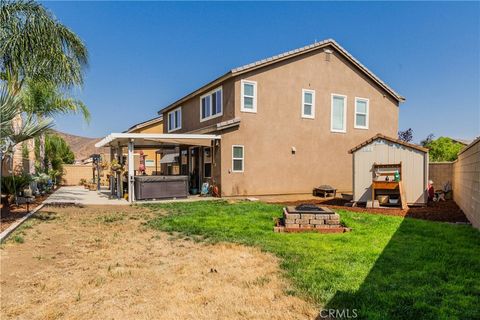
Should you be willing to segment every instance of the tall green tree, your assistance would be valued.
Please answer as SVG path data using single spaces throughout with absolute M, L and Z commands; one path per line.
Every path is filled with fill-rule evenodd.
M 81 113 L 85 121 L 89 122 L 90 118 L 90 114 L 88 109 L 82 101 L 69 97 L 57 86 L 51 82 L 38 80 L 36 81 L 29 81 L 26 86 L 22 91 L 23 109 L 25 111 L 29 114 L 33 114 L 40 120 L 49 117 L 54 117 L 59 114 L 74 113 Z M 44 165 L 45 161 L 45 155 L 46 143 L 45 138 L 42 134 L 38 139 L 39 151 L 37 160 L 39 161 L 40 169 L 45 169 Z
M 7 155 L 11 156 L 15 147 L 24 142 L 40 135 L 54 125 L 51 119 L 46 118 L 39 120 L 31 115 L 22 113 L 20 106 L 21 100 L 19 96 L 14 96 L 7 88 L 5 82 L 0 85 L 0 170 L 3 168 L 3 163 Z M 15 121 L 19 117 L 23 118 L 21 122 Z M 0 178 L 2 174 L 0 173 Z
M 57 21 L 55 17 L 41 5 L 33 1 L 10 1 L 0 0 L 0 75 L 2 79 L 8 81 L 11 92 L 15 95 L 19 93 L 25 82 L 29 79 L 47 81 L 63 87 L 70 87 L 83 84 L 83 72 L 88 62 L 88 52 L 82 40 L 68 28 Z
M 36 80 L 38 81 L 29 81 L 22 92 L 23 110 L 29 114 L 32 114 L 40 118 L 51 117 L 53 118 L 59 114 L 76 113 L 80 113 L 86 122 L 90 121 L 91 116 L 89 111 L 85 104 L 81 101 L 68 96 L 68 95 L 52 82 Z
M 434 140 L 431 136 L 430 138 L 423 141 L 423 146 L 429 149 L 429 157 L 430 161 L 434 162 L 449 161 L 453 161 L 457 159 L 459 152 L 465 147 L 461 143 L 455 142 L 451 139 L 447 137 L 440 137 Z
M 20 126 L 15 126 L 15 120 L 18 116 L 22 117 L 22 112 L 20 107 L 21 101 L 21 97 L 12 95 L 10 91 L 6 88 L 5 84 L 0 84 L 0 146 L 3 155 L 9 154 L 15 146 L 27 140 L 29 140 L 38 136 L 53 126 L 52 120 L 48 118 L 38 120 L 30 114 L 23 114 L 23 120 Z
M 11 95 L 16 96 L 22 94 L 26 100 L 22 105 L 22 110 L 28 114 L 36 117 L 40 123 L 47 116 L 53 116 L 60 113 L 81 113 L 87 121 L 91 118 L 88 110 L 81 101 L 69 98 L 67 94 L 69 88 L 83 85 L 83 74 L 88 62 L 88 52 L 82 40 L 68 28 L 60 23 L 53 15 L 40 4 L 29 0 L 10 1 L 0 0 L 0 79 L 6 81 Z M 40 140 L 41 146 L 42 164 L 44 152 L 44 140 L 43 135 Z M 21 117 L 17 117 L 16 122 L 21 123 Z

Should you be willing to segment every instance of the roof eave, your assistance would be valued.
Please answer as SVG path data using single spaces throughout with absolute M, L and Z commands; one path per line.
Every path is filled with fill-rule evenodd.
M 168 107 L 163 108 L 157 112 L 160 116 L 161 115 L 165 112 L 169 111 L 169 110 L 179 106 L 182 103 L 192 98 L 200 93 L 205 91 L 223 82 L 228 79 L 232 76 L 232 71 L 228 71 L 228 72 L 203 86 L 197 89 L 189 94 L 174 102 L 167 106 Z
M 329 39 L 286 52 L 239 67 L 232 69 L 222 76 L 212 81 L 178 100 L 157 112 L 161 114 L 169 110 L 178 106 L 182 103 L 220 83 L 233 76 L 237 76 L 273 64 L 307 53 L 323 48 L 330 45 L 332 46 L 348 60 L 363 72 L 371 79 L 391 96 L 400 103 L 407 101 L 404 97 L 396 92 L 371 71 L 350 54 L 347 50 L 342 47 L 333 39 Z

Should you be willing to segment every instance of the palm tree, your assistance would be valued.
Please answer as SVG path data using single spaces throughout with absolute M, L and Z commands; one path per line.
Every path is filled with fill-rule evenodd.
M 51 119 L 46 119 L 38 120 L 34 117 L 32 115 L 24 114 L 22 122 L 20 126 L 17 126 L 18 122 L 14 121 L 18 116 L 22 117 L 21 104 L 21 97 L 12 95 L 11 93 L 7 88 L 5 84 L 0 84 L 0 158 L 1 160 L 0 167 L 3 167 L 3 161 L 8 154 L 10 156 L 15 146 L 25 141 L 35 138 L 52 127 L 53 123 Z
M 22 91 L 23 109 L 26 113 L 35 115 L 40 118 L 53 117 L 59 114 L 75 113 L 81 113 L 85 121 L 88 123 L 91 117 L 89 110 L 82 101 L 69 97 L 68 95 L 52 82 L 42 81 L 29 81 L 26 87 Z
M 36 117 L 41 122 L 44 117 L 60 113 L 73 112 L 81 112 L 88 122 L 90 115 L 88 110 L 82 102 L 67 97 L 64 90 L 83 84 L 83 72 L 88 63 L 88 52 L 81 39 L 69 29 L 57 21 L 55 17 L 41 5 L 30 0 L 10 1 L 0 0 L 0 79 L 6 81 L 11 94 L 15 96 L 19 95 L 26 84 L 29 86 L 27 90 L 42 94 L 42 98 L 33 97 L 24 107 L 24 111 Z M 23 119 L 17 114 L 16 122 L 21 123 Z M 44 151 L 44 140 L 42 136 L 41 143 L 41 150 Z M 49 103 L 36 103 L 45 98 Z
M 29 81 L 26 86 L 22 91 L 23 109 L 27 114 L 34 115 L 37 119 L 41 120 L 47 117 L 54 117 L 59 114 L 74 113 L 82 113 L 84 120 L 88 123 L 90 120 L 90 112 L 83 102 L 69 97 L 54 84 L 46 81 Z M 45 169 L 44 165 L 45 161 L 45 137 L 43 133 L 39 137 L 39 159 L 40 168 Z
M 0 75 L 2 79 L 8 81 L 11 92 L 15 95 L 19 93 L 24 83 L 29 79 L 48 81 L 60 86 L 69 87 L 83 84 L 83 71 L 88 62 L 88 55 L 87 50 L 81 39 L 74 33 L 56 20 L 54 16 L 41 5 L 32 1 L 10 1 L 0 0 Z

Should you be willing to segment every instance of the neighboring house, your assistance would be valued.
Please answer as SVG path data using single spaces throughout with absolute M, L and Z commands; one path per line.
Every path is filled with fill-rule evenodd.
M 197 147 L 192 148 L 182 147 L 180 156 L 181 174 L 195 174 L 200 182 L 212 177 L 220 188 L 222 196 L 277 194 L 310 193 L 315 186 L 329 184 L 343 191 L 352 191 L 352 160 L 348 150 L 378 133 L 388 136 L 397 136 L 399 107 L 404 98 L 388 86 L 333 40 L 326 40 L 308 46 L 236 68 L 171 104 L 158 112 L 167 120 L 164 129 L 164 133 L 210 133 L 222 136 L 213 153 L 211 148 Z
M 143 152 L 145 159 L 145 171 L 148 175 L 164 173 L 165 174 L 178 174 L 178 165 L 175 161 L 175 155 L 178 156 L 178 151 L 176 154 L 174 150 L 158 150 L 158 148 L 136 148 L 134 156 L 135 162 L 134 167 L 137 171 L 140 163 L 140 152 Z M 123 133 L 163 133 L 164 130 L 163 125 L 163 116 L 159 116 L 134 125 Z
M 138 170 L 140 161 L 140 152 L 142 151 L 145 156 L 145 170 L 148 175 L 155 173 L 160 170 L 160 166 L 158 162 L 158 158 L 160 158 L 156 153 L 156 149 L 136 149 L 134 154 L 135 164 L 134 166 L 135 170 Z M 163 133 L 163 116 L 159 116 L 152 119 L 136 124 L 132 126 L 124 132 L 127 133 Z
M 470 144 L 475 140 L 471 139 L 463 139 L 451 138 L 452 141 L 458 143 L 463 144 L 461 145 L 468 146 Z

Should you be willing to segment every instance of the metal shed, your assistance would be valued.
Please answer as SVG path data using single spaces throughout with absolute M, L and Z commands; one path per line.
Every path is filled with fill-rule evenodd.
M 353 155 L 353 200 L 356 202 L 366 202 L 372 199 L 372 186 L 380 179 L 392 180 L 388 178 L 379 177 L 378 167 L 385 167 L 397 165 L 401 165 L 401 177 L 400 190 L 403 189 L 407 204 L 412 205 L 423 205 L 427 203 L 428 165 L 428 149 L 380 134 L 378 134 L 348 151 Z

